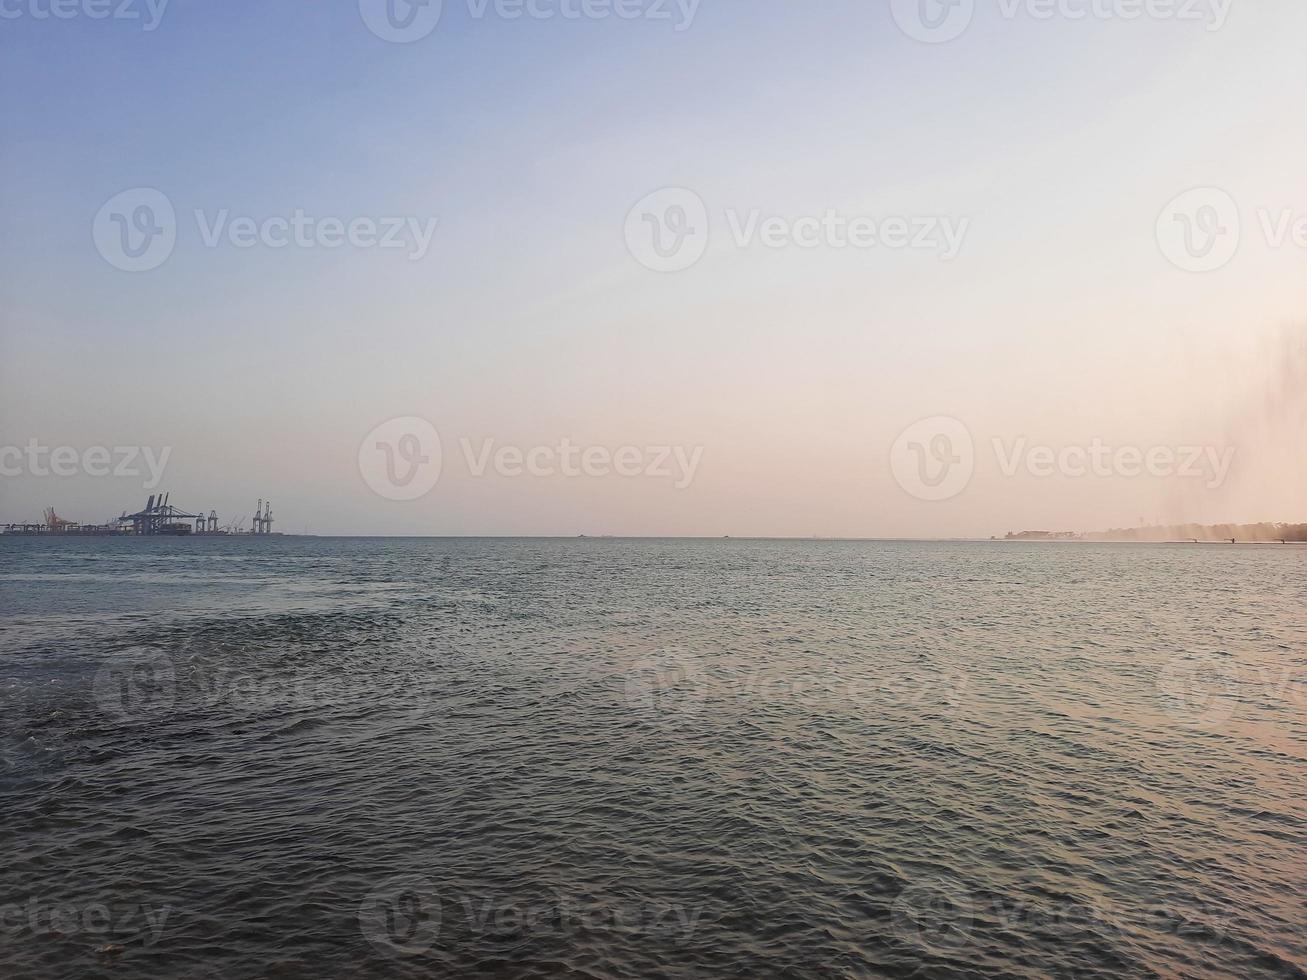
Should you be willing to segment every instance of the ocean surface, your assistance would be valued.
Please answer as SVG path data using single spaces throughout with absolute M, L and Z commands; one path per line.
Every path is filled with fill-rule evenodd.
M 1297 977 L 1307 969 L 1307 547 L 778 541 L 284 539 L 0 540 L 0 975 L 6 978 L 773 977 Z

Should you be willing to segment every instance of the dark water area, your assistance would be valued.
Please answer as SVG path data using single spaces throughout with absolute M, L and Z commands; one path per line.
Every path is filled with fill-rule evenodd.
M 802 541 L 285 539 L 0 539 L 0 970 L 5 978 L 760 977 L 1306 977 L 1307 955 L 1307 549 L 1288 547 Z

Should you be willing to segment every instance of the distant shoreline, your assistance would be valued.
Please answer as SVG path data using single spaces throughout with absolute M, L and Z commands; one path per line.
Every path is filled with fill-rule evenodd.
M 1251 524 L 1186 524 L 1123 528 L 1112 528 L 1104 531 L 1084 533 L 1065 531 L 1030 530 L 1019 532 L 1010 532 L 1000 540 L 1051 541 L 1119 542 L 1128 543 L 1182 543 L 1186 544 L 1209 543 L 1225 544 L 1236 543 L 1259 543 L 1274 544 L 1307 543 L 1307 524 L 1295 524 L 1279 522 L 1262 522 Z
M 752 542 L 893 543 L 964 543 L 1002 545 L 1024 544 L 1073 545 L 1123 544 L 1136 545 L 1209 545 L 1213 546 L 1252 545 L 1281 547 L 1307 544 L 1307 540 L 1237 539 L 1127 538 L 1087 535 L 1072 537 L 961 537 L 768 536 L 764 535 L 712 536 L 696 535 L 606 535 L 602 536 L 493 534 L 312 534 L 167 536 L 163 535 L 25 534 L 17 533 L 0 533 L 0 539 L 42 540 L 142 540 L 243 542 L 252 539 L 296 540 L 300 539 L 404 541 L 572 541 L 576 542 L 637 541 Z

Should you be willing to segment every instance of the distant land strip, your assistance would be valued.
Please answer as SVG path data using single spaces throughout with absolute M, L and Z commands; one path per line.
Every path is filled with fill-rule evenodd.
M 1307 524 L 1259 523 L 1255 524 L 1230 524 L 1208 525 L 1190 524 L 1112 529 L 1100 532 L 1082 533 L 1067 531 L 1032 531 L 1010 532 L 1002 540 L 1025 541 L 1130 541 L 1155 542 L 1195 541 L 1199 542 L 1296 543 L 1307 543 Z

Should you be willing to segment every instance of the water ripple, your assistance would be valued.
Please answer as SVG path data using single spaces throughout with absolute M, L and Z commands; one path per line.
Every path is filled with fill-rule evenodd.
M 268 542 L 6 541 L 0 746 L 0 962 L 12 977 L 400 977 L 477 976 L 1304 977 L 1307 875 L 1306 552 L 1288 549 L 807 542 L 349 541 L 286 538 Z

